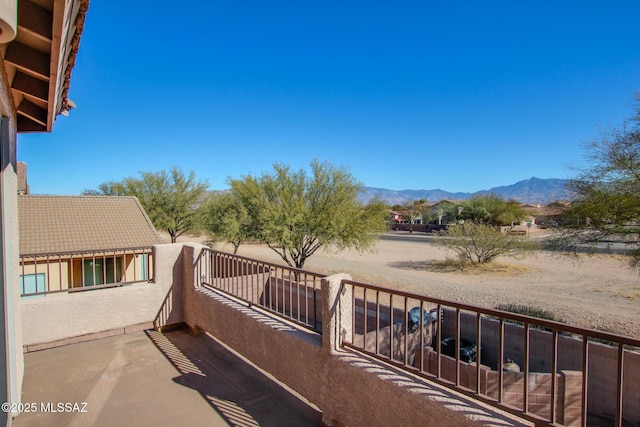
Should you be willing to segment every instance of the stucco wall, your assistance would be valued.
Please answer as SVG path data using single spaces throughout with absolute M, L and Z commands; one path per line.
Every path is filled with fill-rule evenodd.
M 0 401 L 5 402 L 20 402 L 24 366 L 22 352 L 22 338 L 20 324 L 20 307 L 18 285 L 19 246 L 17 200 L 16 143 L 16 128 L 15 113 L 3 69 L 0 73 L 0 140 L 0 299 L 0 345 L 2 349 L 0 356 Z M 4 424 L 7 418 L 5 412 L 0 412 L 0 424 Z

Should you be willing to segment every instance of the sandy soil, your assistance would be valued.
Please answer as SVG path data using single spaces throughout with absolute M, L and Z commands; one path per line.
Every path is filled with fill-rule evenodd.
M 519 260 L 508 258 L 498 259 L 499 266 L 491 271 L 463 272 L 443 267 L 443 261 L 454 257 L 452 253 L 437 245 L 430 239 L 422 237 L 406 241 L 380 240 L 374 253 L 359 253 L 355 251 L 333 252 L 324 250 L 311 256 L 303 268 L 307 270 L 328 274 L 343 272 L 350 274 L 356 280 L 444 299 L 492 308 L 500 304 L 521 304 L 544 309 L 553 313 L 556 319 L 578 326 L 598 329 L 634 337 L 640 337 L 640 274 L 628 269 L 622 257 L 609 255 L 581 256 L 577 261 L 546 252 L 540 252 L 535 256 Z M 245 244 L 240 246 L 239 255 L 282 263 L 277 254 L 265 246 Z M 221 250 L 233 251 L 228 245 Z
M 504 258 L 498 259 L 499 266 L 491 271 L 460 272 L 447 267 L 447 260 L 455 256 L 423 234 L 408 241 L 380 240 L 374 253 L 342 252 L 321 251 L 308 259 L 303 269 L 325 274 L 348 273 L 355 280 L 432 297 L 492 308 L 507 303 L 531 306 L 544 309 L 554 314 L 555 318 L 571 325 L 602 330 L 640 339 L 640 274 L 629 269 L 623 257 L 611 255 L 582 256 L 575 260 L 540 250 L 535 256 L 522 259 Z M 238 254 L 254 258 L 284 264 L 276 253 L 264 245 L 242 244 Z M 590 417 L 589 425 L 613 425 L 610 418 L 597 419 Z M 215 249 L 232 252 L 232 245 L 220 246 Z M 203 241 L 203 238 L 189 237 L 179 241 Z

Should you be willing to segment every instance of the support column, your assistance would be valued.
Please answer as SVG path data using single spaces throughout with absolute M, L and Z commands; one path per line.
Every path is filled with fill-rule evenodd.
M 193 333 L 197 328 L 196 320 L 197 318 L 196 308 L 193 302 L 193 294 L 199 285 L 200 278 L 197 275 L 198 262 L 201 251 L 206 247 L 204 245 L 193 243 L 188 243 L 183 246 L 182 254 L 183 266 L 182 276 L 183 298 L 183 303 L 184 321 Z
M 2 116 L 0 120 L 0 270 L 0 348 L 0 402 L 20 403 L 23 373 L 22 330 L 20 312 L 20 297 L 18 287 L 19 243 L 18 236 L 16 146 L 15 123 L 7 117 Z M 10 424 L 9 416 L 17 414 L 5 414 L 3 411 L 0 415 L 0 424 Z
M 339 351 L 342 341 L 352 342 L 353 318 L 353 292 L 352 287 L 348 286 L 342 287 L 341 280 L 351 280 L 351 276 L 347 274 L 337 274 L 323 279 L 321 284 L 322 292 L 323 344 L 323 348 L 331 354 L 335 354 Z

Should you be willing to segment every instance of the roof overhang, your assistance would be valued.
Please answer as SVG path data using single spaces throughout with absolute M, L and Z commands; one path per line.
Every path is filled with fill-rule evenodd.
M 19 0 L 17 10 L 17 33 L 14 40 L 0 46 L 7 83 L 9 85 L 15 111 L 18 133 L 35 132 L 51 132 L 56 115 L 68 111 L 74 104 L 68 100 L 68 92 L 72 70 L 74 66 L 89 0 Z

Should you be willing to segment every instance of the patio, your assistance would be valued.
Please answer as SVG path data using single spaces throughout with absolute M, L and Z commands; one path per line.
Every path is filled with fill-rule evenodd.
M 22 402 L 27 405 L 33 402 L 35 412 L 23 413 L 14 419 L 14 426 L 60 426 L 115 425 L 141 426 L 156 425 L 181 425 L 188 421 L 189 425 L 234 426 L 271 426 L 282 425 L 323 426 L 321 413 L 206 334 L 192 336 L 182 329 L 164 333 L 148 330 L 58 347 L 26 354 Z M 60 403 L 70 403 L 68 412 Z

